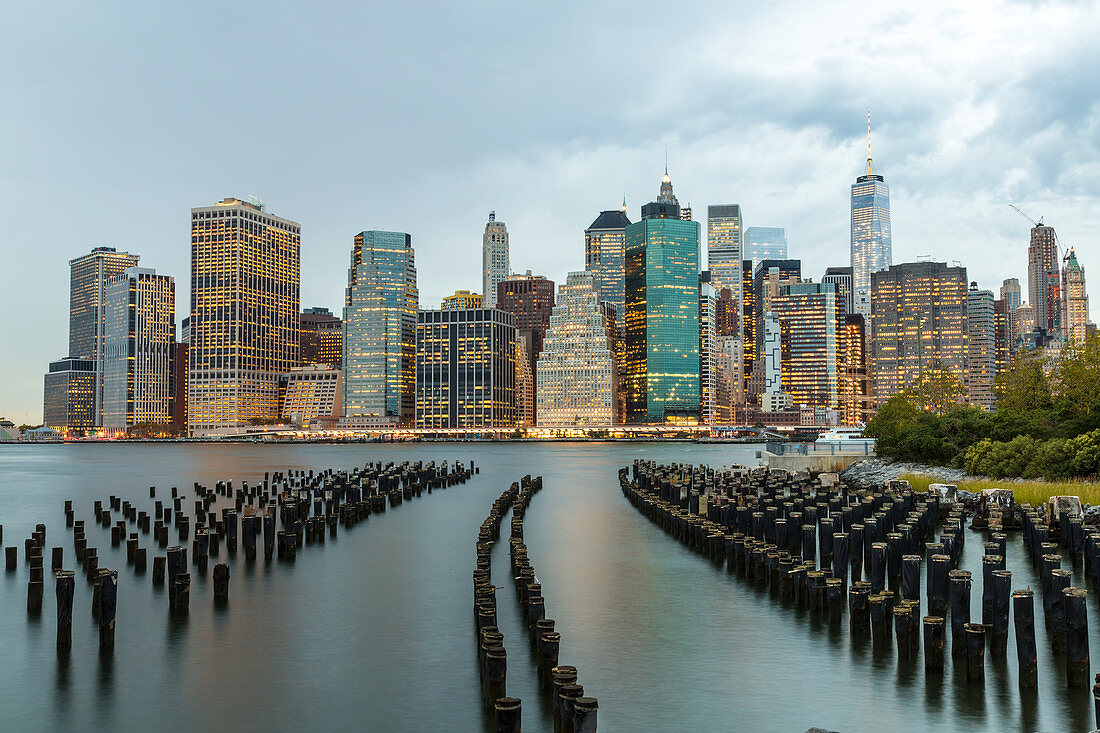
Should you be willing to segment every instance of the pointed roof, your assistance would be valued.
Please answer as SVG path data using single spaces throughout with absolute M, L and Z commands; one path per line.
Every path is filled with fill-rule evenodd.
M 1081 269 L 1075 254 L 1075 251 L 1072 247 L 1069 252 L 1068 258 L 1066 266 L 1067 269 Z
M 599 215 L 586 230 L 605 230 L 624 229 L 631 223 L 623 210 L 610 210 L 606 211 L 602 211 Z

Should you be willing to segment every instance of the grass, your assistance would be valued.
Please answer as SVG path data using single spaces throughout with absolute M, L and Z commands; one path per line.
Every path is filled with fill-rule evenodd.
M 1017 503 L 1029 503 L 1035 507 L 1043 503 L 1051 496 L 1078 496 L 1083 502 L 1091 504 L 1100 504 L 1100 483 L 1085 481 L 1062 481 L 1058 482 L 1036 481 L 1023 481 L 984 479 L 968 479 L 957 482 L 957 488 L 972 492 L 979 492 L 985 489 L 1011 489 L 1014 493 L 1014 498 Z M 941 483 L 945 481 L 922 474 L 907 473 L 900 476 L 902 480 L 907 480 L 915 491 L 926 491 L 930 483 Z

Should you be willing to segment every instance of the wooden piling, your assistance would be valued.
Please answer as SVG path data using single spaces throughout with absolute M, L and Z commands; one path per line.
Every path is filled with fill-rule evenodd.
M 224 563 L 219 563 L 214 566 L 213 571 L 213 578 L 214 600 L 220 602 L 224 602 L 228 600 L 230 573 L 229 565 Z
M 944 647 L 946 622 L 942 616 L 925 616 L 922 621 L 925 653 L 925 666 L 926 672 L 942 672 L 944 665 Z
M 953 570 L 949 572 L 950 607 L 952 638 L 952 654 L 958 656 L 966 656 L 965 626 L 970 622 L 970 595 L 972 581 L 970 571 Z
M 1034 604 L 1033 592 L 1029 589 L 1017 590 L 1012 593 L 1012 599 L 1019 674 L 1019 686 L 1024 689 L 1031 689 L 1037 687 L 1037 657 L 1035 635 Z
M 58 650 L 69 650 L 72 645 L 72 615 L 75 587 L 74 571 L 64 570 L 58 570 L 55 574 L 55 585 L 57 620 L 57 626 L 56 645 Z
M 101 649 L 108 649 L 114 646 L 117 599 L 117 571 L 103 571 L 98 578 L 100 602 L 99 607 L 99 644 Z
M 965 628 L 965 646 L 967 665 L 967 680 L 973 682 L 979 682 L 984 681 L 984 660 L 986 625 L 975 623 L 966 623 Z
M 494 701 L 494 733 L 521 733 L 521 718 L 522 709 L 521 702 L 518 698 L 503 697 Z
M 1066 667 L 1067 685 L 1071 688 L 1087 688 L 1089 683 L 1090 662 L 1087 620 L 1086 589 L 1070 587 L 1063 590 L 1064 600 L 1066 647 Z

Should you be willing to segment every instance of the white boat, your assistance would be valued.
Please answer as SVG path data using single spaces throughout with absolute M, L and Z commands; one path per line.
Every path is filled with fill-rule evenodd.
M 816 444 L 824 444 L 850 446 L 856 448 L 863 448 L 866 446 L 874 447 L 876 439 L 863 436 L 863 427 L 838 426 L 818 437 Z

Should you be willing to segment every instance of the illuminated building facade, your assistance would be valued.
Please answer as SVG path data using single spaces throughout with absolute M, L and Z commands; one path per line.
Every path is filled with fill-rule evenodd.
M 1067 343 L 1084 343 L 1089 312 L 1084 269 L 1080 266 L 1074 250 L 1070 249 L 1067 260 L 1062 272 L 1062 282 L 1063 304 L 1062 308 L 1064 323 L 1064 337 Z
M 892 266 L 892 242 L 889 188 L 882 175 L 874 174 L 870 149 L 870 122 L 868 116 L 868 153 L 866 174 L 859 176 L 851 188 L 850 266 L 852 270 L 852 285 L 854 292 L 872 292 L 872 274 Z M 861 310 L 865 318 L 871 314 Z M 862 306 L 864 302 L 857 302 L 855 306 Z
M 188 362 L 188 356 L 189 344 L 182 339 L 173 346 L 173 364 L 172 377 L 174 384 L 172 414 L 172 429 L 180 433 L 186 433 L 187 425 Z
M 483 296 L 477 293 L 473 293 L 468 290 L 457 290 L 450 296 L 445 297 L 441 306 L 441 310 L 459 310 L 483 307 Z
M 795 405 L 809 407 L 836 408 L 838 403 L 837 357 L 838 353 L 836 296 L 833 285 L 828 283 L 792 282 L 780 288 L 780 293 L 771 299 L 770 312 L 778 318 L 781 336 L 782 356 L 782 392 L 790 394 Z
M 322 364 L 312 364 L 307 366 L 297 367 L 279 375 L 279 405 L 280 417 L 290 420 L 293 424 L 305 427 L 315 418 L 336 417 L 342 415 L 342 370 Z
M 851 313 L 844 317 L 842 330 L 838 340 L 841 352 L 838 361 L 838 406 L 843 424 L 851 426 L 864 424 L 870 419 L 872 408 L 869 392 L 869 383 L 867 370 L 865 321 L 860 313 Z
M 228 198 L 212 206 L 191 209 L 191 299 L 188 392 L 188 430 L 192 434 L 239 428 L 254 420 L 278 419 L 278 374 L 300 365 L 300 224 L 268 213 L 260 202 Z
M 731 290 L 725 288 L 717 292 L 715 304 L 715 328 L 717 336 L 736 336 L 740 334 L 739 321 L 739 303 L 734 298 Z
M 994 370 L 997 375 L 1010 367 L 1012 356 L 1012 346 L 1013 342 L 1010 313 L 1007 302 L 1001 298 L 993 302 L 994 332 L 994 351 L 995 357 Z
M 416 334 L 416 428 L 489 428 L 514 426 L 516 413 L 516 331 L 514 315 L 500 310 L 485 308 L 453 311 L 431 310 L 418 312 Z
M 716 396 L 718 424 L 731 424 L 738 421 L 743 403 L 743 372 L 742 368 L 743 350 L 743 343 L 739 336 L 718 334 L 716 338 L 717 392 Z
M 855 312 L 852 283 L 852 269 L 848 267 L 828 267 L 821 282 L 833 284 L 836 295 L 836 303 L 838 323 L 842 321 L 848 315 Z
M 49 370 L 44 379 L 44 404 L 43 417 L 44 425 L 60 432 L 85 431 L 96 427 L 95 414 L 96 360 L 68 358 L 50 363 Z
M 1015 329 L 1014 333 L 1017 352 L 1021 347 L 1024 339 L 1024 335 L 1033 332 L 1035 328 L 1035 320 L 1034 309 L 1030 304 L 1025 302 L 1020 305 L 1016 310 L 1014 314 L 1014 325 Z
M 516 347 L 516 416 L 515 423 L 517 427 L 526 427 L 535 425 L 535 386 L 530 353 L 532 334 L 530 330 L 517 330 Z
M 745 231 L 742 259 L 752 262 L 746 267 L 751 275 L 759 263 L 765 260 L 784 260 L 788 258 L 788 246 L 785 228 L 777 227 L 748 227 Z
M 514 274 L 497 285 L 496 308 L 514 315 L 518 332 L 525 336 L 533 387 L 533 392 L 524 410 L 534 425 L 541 421 L 537 413 L 537 387 L 538 383 L 537 362 L 540 355 L 555 303 L 555 283 L 544 276 L 534 275 L 528 270 L 524 275 Z
M 994 402 L 992 387 L 996 369 L 996 323 L 993 293 L 988 290 L 978 290 L 976 282 L 972 282 L 967 293 L 967 324 L 968 378 L 966 382 L 969 402 L 985 410 L 991 409 Z
M 1060 314 L 1059 279 L 1060 275 L 1056 233 L 1053 227 L 1038 225 L 1031 229 L 1028 257 L 1028 277 L 1029 301 L 1034 311 L 1035 328 L 1044 330 L 1049 334 L 1061 334 L 1062 328 Z
M 692 423 L 699 420 L 699 325 L 698 314 L 699 260 L 699 222 L 680 220 L 680 209 L 672 190 L 671 181 L 666 171 L 658 201 L 642 206 L 642 219 L 626 229 L 625 401 L 627 423 L 634 424 L 675 422 Z
M 343 351 L 343 321 L 326 308 L 314 307 L 303 310 L 300 317 L 301 365 L 323 364 L 336 368 L 342 367 Z
M 114 431 L 123 431 L 141 423 L 168 425 L 172 423 L 176 384 L 173 379 L 175 340 L 175 286 L 173 277 L 158 274 L 152 269 L 130 267 L 106 287 L 104 308 L 105 322 L 103 377 L 103 426 Z
M 707 214 L 707 258 L 710 281 L 716 294 L 728 288 L 734 301 L 741 302 L 741 270 L 743 255 L 743 237 L 744 233 L 740 204 L 708 205 Z
M 599 294 L 600 300 L 613 304 L 621 320 L 624 312 L 624 282 L 625 230 L 631 223 L 626 216 L 625 200 L 621 210 L 602 211 L 585 231 L 585 252 L 586 270 L 593 274 Z
M 699 288 L 699 363 L 700 385 L 700 417 L 702 424 L 718 424 L 718 366 L 716 316 L 716 300 L 713 287 L 709 282 L 701 282 Z
M 1016 313 L 1022 303 L 1022 298 L 1020 282 L 1017 278 L 1009 278 L 1004 280 L 999 291 L 1000 300 L 1005 303 L 1008 334 L 1008 345 L 1010 357 L 1015 355 L 1017 348 L 1017 341 L 1015 337 L 1017 333 Z
M 496 306 L 497 285 L 508 277 L 511 272 L 508 233 L 504 222 L 496 221 L 495 212 L 490 212 L 483 236 L 483 263 L 482 261 L 484 306 L 490 308 Z
M 349 417 L 367 417 L 380 419 L 383 424 L 406 425 L 412 422 L 414 414 L 416 320 L 419 304 L 414 256 L 410 234 L 399 232 L 371 230 L 358 233 L 354 239 L 346 291 L 344 317 L 344 414 Z
M 756 312 L 756 319 L 758 323 L 762 323 L 763 315 L 771 310 L 772 299 L 780 294 L 785 286 L 799 282 L 801 278 L 801 260 L 788 260 L 765 260 L 758 264 L 754 272 L 753 285 L 753 301 Z M 757 335 L 758 343 L 762 336 L 762 332 Z
M 138 264 L 139 255 L 122 252 L 110 247 L 96 247 L 88 254 L 70 260 L 69 359 L 93 360 L 95 371 L 95 386 L 92 397 L 92 420 L 96 426 L 102 425 L 103 409 L 103 366 L 105 343 L 104 305 L 106 289 L 109 283 L 120 276 L 125 270 Z
M 925 370 L 940 366 L 950 372 L 964 385 L 967 380 L 967 279 L 966 268 L 931 262 L 917 262 L 895 265 L 872 275 L 872 330 L 870 364 L 873 383 L 872 395 L 876 408 L 881 406 L 888 398 L 919 382 Z
M 757 304 L 758 300 L 754 291 L 753 267 L 750 259 L 742 262 L 742 300 L 740 310 L 741 317 L 740 332 L 743 342 L 742 365 L 743 370 L 742 389 L 743 394 L 747 394 L 749 390 L 749 385 L 757 358 L 757 341 L 760 335 L 758 321 Z
M 614 425 L 616 419 L 617 367 L 615 361 L 614 314 L 601 308 L 599 287 L 592 272 L 569 272 L 565 285 L 560 290 L 536 373 L 539 424 L 545 426 L 587 426 Z

